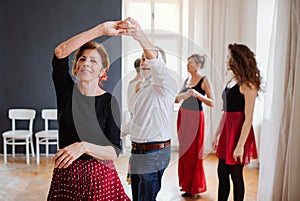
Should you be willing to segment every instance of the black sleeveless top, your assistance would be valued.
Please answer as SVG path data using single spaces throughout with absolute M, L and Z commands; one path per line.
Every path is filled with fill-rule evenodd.
M 231 88 L 226 87 L 223 92 L 222 94 L 223 104 L 223 108 L 225 112 L 235 112 L 244 111 L 245 103 L 244 95 L 242 94 L 241 93 L 239 89 L 239 85 L 237 84 Z
M 184 100 L 182 104 L 181 103 L 181 108 L 197 111 L 202 111 L 203 109 L 202 104 L 202 100 L 201 102 L 198 98 L 192 97 L 187 98 L 189 99 Z M 205 95 L 205 91 L 201 88 L 201 86 L 205 78 L 205 76 L 203 76 L 197 84 L 196 86 L 192 87 L 186 87 L 187 79 L 185 81 L 183 90 L 179 93 L 183 93 L 186 92 L 190 89 L 193 89 L 200 93 L 200 94 Z

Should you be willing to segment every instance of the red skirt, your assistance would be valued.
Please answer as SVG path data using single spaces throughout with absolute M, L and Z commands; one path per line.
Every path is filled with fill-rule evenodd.
M 243 162 L 237 161 L 234 160 L 233 155 L 234 149 L 235 149 L 241 134 L 243 123 L 245 119 L 244 112 L 225 112 L 223 118 L 221 122 L 222 127 L 219 139 L 216 155 L 218 158 L 226 160 L 226 164 L 231 165 L 240 164 L 244 165 L 250 163 L 250 159 L 257 159 L 257 151 L 255 139 L 254 134 L 253 127 L 251 127 L 249 134 L 245 143 L 244 148 Z
M 179 147 L 179 155 L 178 168 L 179 184 L 184 192 L 188 192 L 194 195 L 195 194 L 201 193 L 206 191 L 206 182 L 203 163 L 204 155 L 204 115 L 203 111 L 196 111 L 180 108 L 178 115 L 177 124 Z
M 103 201 L 113 201 L 118 200 L 122 201 L 126 200 L 130 200 L 126 194 L 120 181 L 118 174 L 112 161 L 111 160 L 103 161 L 98 160 L 94 159 L 88 159 L 86 160 L 79 160 L 72 162 L 74 163 L 67 168 L 63 169 L 56 168 L 54 169 L 50 189 L 47 200 L 51 200 L 56 201 L 74 200 Z

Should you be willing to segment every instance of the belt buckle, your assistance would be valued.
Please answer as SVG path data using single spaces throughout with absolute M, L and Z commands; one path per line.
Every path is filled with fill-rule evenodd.
M 132 143 L 132 148 L 133 150 L 137 150 L 137 145 L 134 143 Z

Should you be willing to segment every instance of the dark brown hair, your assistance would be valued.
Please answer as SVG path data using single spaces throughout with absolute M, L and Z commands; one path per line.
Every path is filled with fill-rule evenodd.
M 261 78 L 260 71 L 257 66 L 257 64 L 254 53 L 246 46 L 242 44 L 238 44 L 234 43 L 236 44 L 230 44 L 229 43 L 228 48 L 230 51 L 230 58 L 227 64 L 231 67 L 230 68 L 236 77 L 236 78 L 241 86 L 241 84 L 247 84 L 250 88 L 251 84 L 255 86 L 258 91 L 261 90 Z
M 134 66 L 137 73 L 141 72 L 140 71 L 140 63 L 141 59 L 139 58 L 137 58 L 134 63 Z
M 91 41 L 89 42 L 88 42 L 83 45 L 75 52 L 73 60 L 72 71 L 72 73 L 75 77 L 76 75 L 76 64 L 78 60 L 82 55 L 84 51 L 84 50 L 91 49 L 97 50 L 100 55 L 102 61 L 102 65 L 106 73 L 109 69 L 110 63 L 107 51 L 106 50 L 103 45 L 96 42 Z

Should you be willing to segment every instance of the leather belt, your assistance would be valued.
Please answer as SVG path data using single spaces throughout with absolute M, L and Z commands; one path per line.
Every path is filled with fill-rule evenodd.
M 164 142 L 150 143 L 138 143 L 132 142 L 132 149 L 135 150 L 142 150 L 146 151 L 149 150 L 160 149 L 165 148 L 170 146 L 171 144 L 170 140 Z

